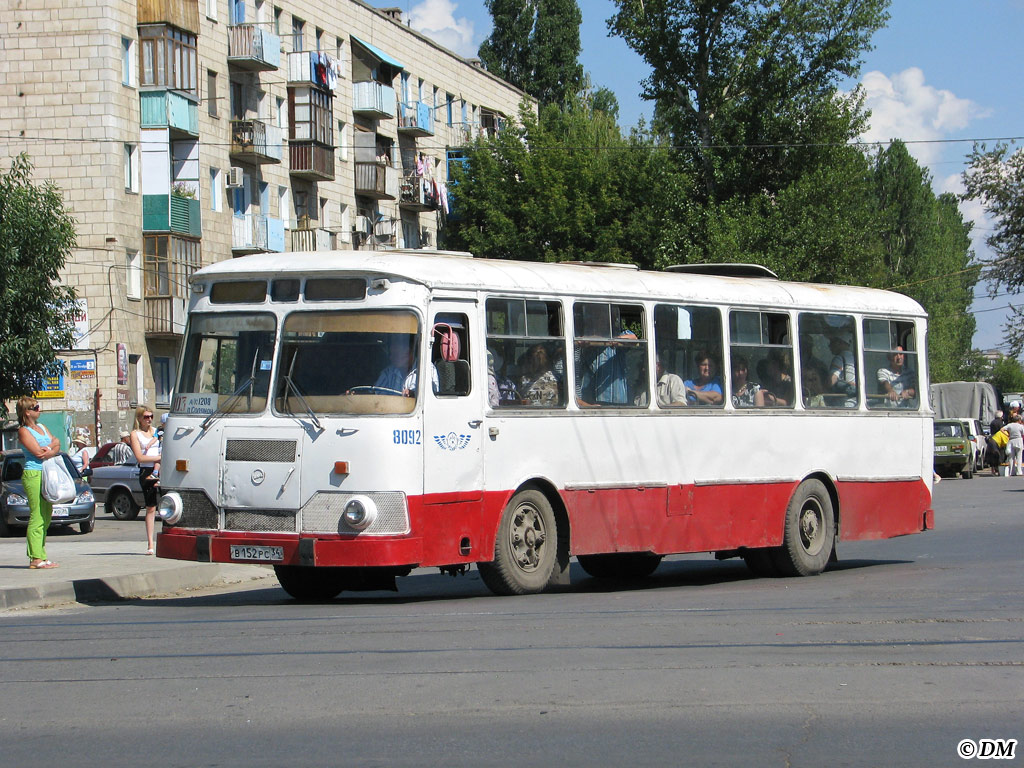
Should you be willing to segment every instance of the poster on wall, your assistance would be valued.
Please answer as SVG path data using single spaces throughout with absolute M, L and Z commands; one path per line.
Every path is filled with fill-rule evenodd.
M 95 378 L 96 372 L 95 361 L 91 359 L 74 359 L 70 361 L 70 374 L 72 379 L 76 379 Z
M 129 363 L 127 349 L 125 345 L 121 343 L 116 343 L 117 361 L 117 386 L 124 386 L 128 384 L 128 375 Z
M 81 350 L 90 348 L 90 331 L 87 300 L 79 298 L 76 302 L 76 310 L 74 316 L 74 336 L 73 349 Z
M 128 389 L 117 389 L 117 409 L 120 411 L 125 411 L 129 409 L 130 398 Z
M 32 395 L 37 399 L 45 399 L 62 398 L 65 396 L 64 387 L 64 374 L 62 373 L 52 376 L 43 376 L 40 381 L 39 389 Z

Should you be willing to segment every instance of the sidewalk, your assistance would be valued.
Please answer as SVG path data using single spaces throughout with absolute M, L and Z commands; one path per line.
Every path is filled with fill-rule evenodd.
M 16 608 L 45 607 L 76 602 L 99 602 L 178 593 L 187 590 L 273 577 L 273 571 L 270 567 L 201 563 L 162 559 L 142 554 L 142 545 L 133 541 L 91 541 L 88 536 L 51 538 L 47 542 L 48 555 L 61 567 L 47 570 L 29 570 L 24 536 L 0 539 L 0 611 Z

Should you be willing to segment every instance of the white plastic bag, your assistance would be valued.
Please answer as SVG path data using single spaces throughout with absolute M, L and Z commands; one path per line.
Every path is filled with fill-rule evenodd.
M 67 469 L 62 456 L 58 455 L 42 462 L 42 477 L 41 492 L 43 497 L 52 503 L 59 504 L 71 503 L 76 497 L 76 489 L 74 480 Z

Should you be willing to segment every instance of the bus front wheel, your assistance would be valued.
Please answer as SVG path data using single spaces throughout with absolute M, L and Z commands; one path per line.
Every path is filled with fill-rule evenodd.
M 521 491 L 513 496 L 503 513 L 495 544 L 494 561 L 478 563 L 481 577 L 487 587 L 497 595 L 521 595 L 541 592 L 548 584 L 556 564 L 558 540 L 556 520 L 550 503 L 543 493 L 531 489 Z
M 822 482 L 812 479 L 804 482 L 798 487 L 791 500 L 786 513 L 783 543 L 775 552 L 774 560 L 780 573 L 787 576 L 809 576 L 821 573 L 827 565 L 833 548 L 835 537 L 835 518 L 830 494 Z
M 275 565 L 274 569 L 280 585 L 292 598 L 302 601 L 321 601 L 333 599 L 344 589 L 346 580 L 345 568 Z

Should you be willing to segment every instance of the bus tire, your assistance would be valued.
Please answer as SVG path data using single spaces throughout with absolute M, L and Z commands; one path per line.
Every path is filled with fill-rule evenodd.
M 775 548 L 755 548 L 744 550 L 741 556 L 750 571 L 756 576 L 766 578 L 776 578 L 782 575 L 779 570 L 775 562 Z
M 558 534 L 554 512 L 547 498 L 539 490 L 527 489 L 515 494 L 504 510 L 497 534 L 493 561 L 478 563 L 481 579 L 491 591 L 499 595 L 517 595 L 539 593 L 547 586 L 555 568 L 557 556 Z
M 644 578 L 653 574 L 660 564 L 663 556 L 647 553 L 612 553 L 614 554 L 584 555 L 576 557 L 583 570 L 592 577 L 600 579 L 631 580 Z
M 827 565 L 834 546 L 835 532 L 835 518 L 830 494 L 822 482 L 812 479 L 804 482 L 798 487 L 787 508 L 782 546 L 776 549 L 774 558 L 776 566 L 783 576 L 809 576 L 821 573 Z
M 274 570 L 281 587 L 293 598 L 300 601 L 322 601 L 331 600 L 343 590 L 347 576 L 344 568 L 275 565 Z

